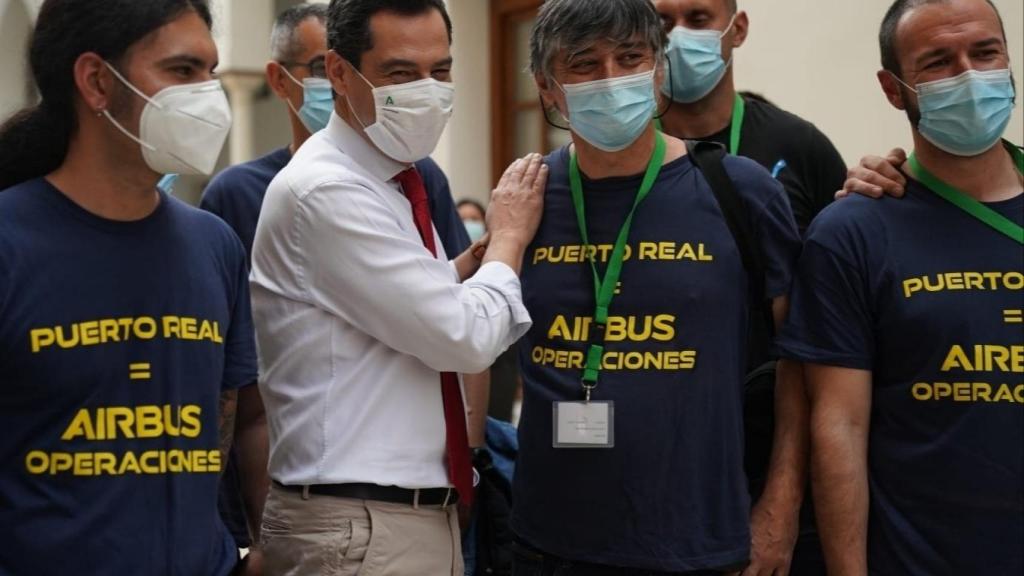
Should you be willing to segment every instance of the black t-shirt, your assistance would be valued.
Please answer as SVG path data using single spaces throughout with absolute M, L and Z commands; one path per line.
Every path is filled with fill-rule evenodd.
M 741 93 L 746 105 L 738 155 L 752 159 L 767 169 L 785 188 L 798 230 L 803 235 L 814 218 L 833 201 L 835 192 L 843 187 L 847 171 L 845 162 L 830 140 L 811 123 L 758 97 Z M 770 396 L 756 395 L 750 398 L 745 410 L 747 429 L 747 470 L 752 482 L 751 488 L 755 497 L 759 497 L 767 473 L 774 416 Z M 771 327 L 757 318 L 749 336 L 751 344 L 748 369 L 753 370 L 771 359 L 769 337 Z M 814 532 L 814 515 L 811 500 L 807 498 L 801 512 L 801 525 L 804 532 Z M 701 140 L 712 141 L 729 148 L 732 122 L 722 130 Z
M 842 188 L 846 178 L 847 168 L 841 156 L 829 139 L 812 124 L 763 100 L 744 94 L 745 112 L 738 155 L 750 158 L 765 167 L 780 181 L 787 192 L 797 226 L 802 234 L 817 214 L 833 200 L 835 192 Z M 732 123 L 723 130 L 698 140 L 714 141 L 728 148 Z
M 867 464 L 870 493 L 867 560 L 872 575 L 1024 575 L 1024 326 L 1020 322 L 1024 299 L 1024 255 L 1019 244 L 980 222 L 913 180 L 904 199 L 851 197 L 827 208 L 809 229 L 791 300 L 790 315 L 778 342 L 784 355 L 804 362 L 872 371 L 871 422 Z M 1024 195 L 988 206 L 1018 224 L 1024 221 Z
M 159 208 L 146 218 L 129 223 L 106 220 L 83 210 L 42 178 L 0 192 L 0 444 L 0 575 L 113 574 L 223 575 L 232 571 L 238 552 L 216 512 L 218 476 L 223 466 L 218 447 L 218 404 L 221 392 L 255 382 L 257 370 L 245 255 L 237 236 L 220 220 L 161 193 Z

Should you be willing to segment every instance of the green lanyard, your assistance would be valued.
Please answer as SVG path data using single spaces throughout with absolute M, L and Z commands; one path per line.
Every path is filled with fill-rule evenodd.
M 666 144 L 663 136 L 660 132 L 656 132 L 654 149 L 632 207 L 627 216 L 620 230 L 610 258 L 604 278 L 600 279 L 595 262 L 595 253 L 591 253 L 589 260 L 593 274 L 596 305 L 591 328 L 592 333 L 601 333 L 601 344 L 593 343 L 589 345 L 586 355 L 586 361 L 582 381 L 586 394 L 586 400 L 589 401 L 591 391 L 596 385 L 604 352 L 603 337 L 608 318 L 608 310 L 618 284 L 624 258 L 624 254 L 633 217 L 638 206 L 650 192 L 660 172 L 666 153 Z M 586 223 L 582 182 L 576 156 L 574 152 L 570 158 L 569 172 L 571 193 L 580 232 L 585 251 L 590 245 Z
M 737 92 L 735 95 L 730 132 L 730 141 L 729 152 L 733 155 L 738 155 L 741 141 L 741 132 L 745 114 L 745 102 L 742 96 Z
M 938 178 L 921 165 L 913 152 L 908 159 L 908 164 L 911 171 L 918 180 L 938 195 L 978 220 L 1019 243 L 1024 245 L 1024 229 L 1007 218 Z M 1007 149 L 1012 156 L 1018 172 L 1024 173 L 1024 152 L 1011 145 L 1007 145 Z

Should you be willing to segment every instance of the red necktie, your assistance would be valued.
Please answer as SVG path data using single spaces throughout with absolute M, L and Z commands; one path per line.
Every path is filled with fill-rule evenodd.
M 441 381 L 443 405 L 446 428 L 446 440 L 449 478 L 459 494 L 460 500 L 467 504 L 471 504 L 473 498 L 472 481 L 472 468 L 467 435 L 465 410 L 458 378 L 454 372 L 441 372 Z M 436 249 L 429 206 L 424 184 L 421 177 L 415 168 L 409 168 L 396 176 L 394 180 L 399 183 L 405 195 L 411 204 L 415 224 L 425 247 L 436 257 Z

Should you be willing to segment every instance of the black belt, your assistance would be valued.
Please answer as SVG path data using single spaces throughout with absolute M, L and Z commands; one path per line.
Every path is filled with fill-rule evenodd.
M 283 489 L 294 492 L 328 496 L 414 505 L 442 506 L 455 504 L 458 500 L 457 491 L 453 488 L 406 489 L 394 486 L 384 486 L 366 483 L 324 484 L 301 486 L 290 486 L 274 481 L 275 485 Z

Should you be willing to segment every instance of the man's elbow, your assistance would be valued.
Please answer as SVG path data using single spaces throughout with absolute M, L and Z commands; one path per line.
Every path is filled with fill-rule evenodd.
M 812 466 L 812 477 L 829 476 L 856 463 L 862 461 L 866 453 L 867 424 L 861 425 L 852 420 L 836 418 L 821 410 L 812 410 L 810 426 L 810 454 Z
M 266 429 L 267 425 L 266 413 L 261 409 L 258 414 L 252 415 L 243 420 L 240 419 L 237 423 L 236 430 L 236 436 L 241 436 L 250 431 Z
M 433 369 L 442 372 L 453 372 L 467 374 L 476 374 L 488 369 L 506 347 L 490 339 L 478 339 L 462 338 L 451 335 L 435 340 L 428 350 L 424 350 L 417 355 L 422 362 Z
M 238 394 L 236 424 L 236 436 L 250 430 L 258 430 L 266 427 L 267 423 L 265 408 L 257 384 L 254 382 L 241 388 Z
M 495 350 L 493 346 L 487 347 L 478 344 L 461 342 L 463 343 L 453 343 L 453 349 L 456 353 L 452 355 L 452 365 L 441 370 L 467 374 L 477 374 L 490 368 L 502 350 Z

